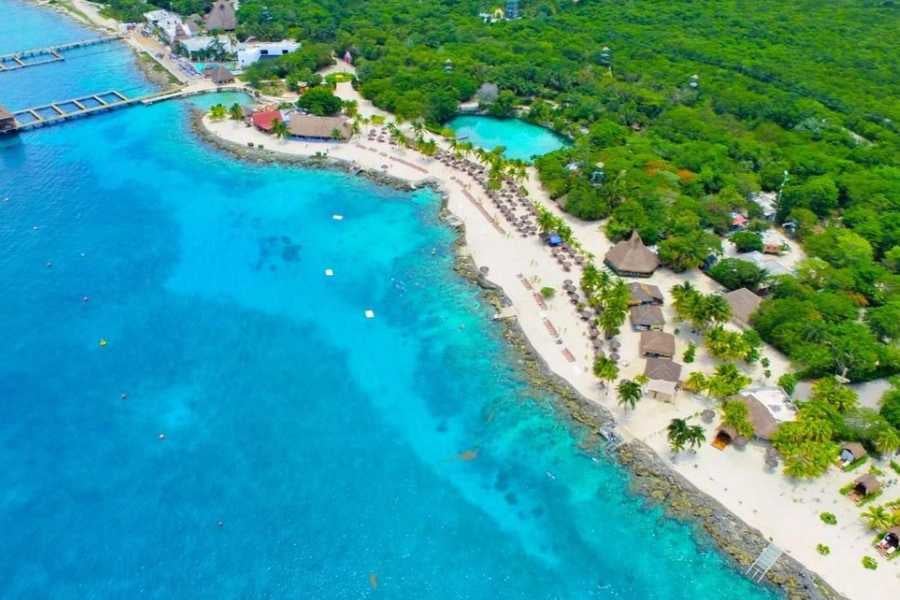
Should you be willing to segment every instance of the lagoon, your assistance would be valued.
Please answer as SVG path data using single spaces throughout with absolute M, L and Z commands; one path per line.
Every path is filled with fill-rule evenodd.
M 438 196 L 427 190 L 408 194 L 335 173 L 239 162 L 200 143 L 189 129 L 190 104 L 182 102 L 132 108 L 0 141 L 0 338 L 4 343 L 0 374 L 0 598 L 342 598 L 381 595 L 388 598 L 706 598 L 727 589 L 732 597 L 753 600 L 773 597 L 738 574 L 706 538 L 628 493 L 628 474 L 601 454 L 580 448 L 583 432 L 559 413 L 553 398 L 525 382 L 477 290 L 453 272 L 453 233 L 438 220 Z M 0 104 L 14 108 L 102 89 L 146 85 L 126 48 L 112 46 L 93 57 L 4 75 Z M 0 6 L 17 24 L 0 42 L 8 50 L 89 37 L 90 33 L 50 12 L 13 0 L 0 0 Z
M 476 146 L 490 150 L 502 145 L 505 149 L 504 155 L 508 158 L 529 161 L 535 156 L 546 154 L 568 145 L 565 139 L 548 129 L 517 119 L 501 119 L 478 115 L 460 115 L 448 122 L 448 127 L 453 130 L 458 138 L 471 142 Z

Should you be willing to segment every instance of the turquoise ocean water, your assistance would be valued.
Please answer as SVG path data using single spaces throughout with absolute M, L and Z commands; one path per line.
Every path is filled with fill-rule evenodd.
M 518 119 L 499 119 L 478 115 L 462 115 L 451 120 L 448 125 L 456 134 L 458 138 L 464 138 L 475 145 L 489 150 L 502 145 L 505 150 L 504 154 L 509 158 L 530 161 L 532 157 L 548 153 L 568 145 L 567 141 L 550 130 Z
M 196 142 L 188 129 L 186 104 L 168 103 L 122 111 L 26 134 L 0 143 L 0 598 L 100 599 L 349 598 L 697 599 L 720 594 L 753 600 L 771 597 L 739 576 L 702 536 L 629 495 L 624 471 L 579 449 L 580 432 L 554 411 L 552 400 L 525 386 L 475 290 L 452 273 L 451 234 L 437 220 L 438 200 L 431 192 L 403 194 L 339 174 L 239 163 Z M 110 47 L 55 65 L 0 75 L 0 103 L 12 109 L 107 89 L 147 89 L 126 48 Z M 13 17 L 0 24 L 0 52 L 90 37 L 90 33 L 55 14 L 12 0 L 0 0 L 0 10 Z

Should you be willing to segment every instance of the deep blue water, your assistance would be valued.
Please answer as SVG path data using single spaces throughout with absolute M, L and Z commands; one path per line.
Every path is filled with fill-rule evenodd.
M 0 598 L 127 598 L 541 598 L 697 599 L 720 594 L 754 600 L 770 597 L 734 572 L 704 538 L 629 495 L 624 471 L 579 449 L 580 431 L 555 412 L 552 400 L 525 386 L 474 288 L 452 273 L 451 233 L 437 221 L 438 199 L 429 192 L 404 194 L 337 174 L 241 163 L 197 143 L 187 127 L 188 104 L 170 103 L 121 111 L 0 141 L 0 533 Z M 110 47 L 86 60 L 0 75 L 0 103 L 12 108 L 112 87 L 144 86 L 127 49 Z M 0 52 L 90 36 L 57 15 L 10 0 L 0 0 L 0 9 L 17 23 L 1 25 Z
M 451 120 L 448 125 L 460 139 L 465 139 L 477 146 L 490 150 L 500 146 L 504 146 L 504 155 L 508 158 L 529 161 L 535 156 L 543 155 L 568 145 L 567 141 L 550 130 L 518 119 L 499 119 L 478 115 L 461 115 Z

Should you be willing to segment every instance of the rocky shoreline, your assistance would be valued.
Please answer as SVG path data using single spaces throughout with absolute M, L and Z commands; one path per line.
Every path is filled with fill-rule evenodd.
M 649 501 L 663 506 L 668 516 L 698 525 L 732 561 L 735 567 L 744 571 L 770 542 L 761 532 L 751 527 L 717 501 L 697 488 L 668 466 L 663 459 L 641 441 L 633 440 L 623 444 L 610 456 L 630 472 L 632 490 Z M 511 304 L 502 288 L 490 281 L 487 274 L 481 272 L 466 250 L 465 225 L 448 210 L 446 193 L 435 180 L 416 187 L 407 181 L 384 173 L 360 168 L 346 161 L 325 156 L 305 157 L 291 156 L 261 147 L 244 147 L 215 136 L 203 124 L 203 112 L 194 109 L 191 114 L 191 128 L 205 143 L 240 160 L 264 164 L 283 164 L 340 171 L 364 177 L 378 184 L 407 192 L 428 186 L 441 196 L 440 218 L 457 232 L 454 248 L 456 273 L 481 289 L 484 300 L 498 312 Z M 580 394 L 571 384 L 551 370 L 530 342 L 515 318 L 499 319 L 505 339 L 516 355 L 517 362 L 529 384 L 558 398 L 561 413 L 589 432 L 586 450 L 600 452 L 604 443 L 600 431 L 615 425 L 615 420 L 609 411 Z M 789 600 L 846 600 L 819 577 L 790 556 L 783 555 L 767 574 L 767 583 L 781 590 Z

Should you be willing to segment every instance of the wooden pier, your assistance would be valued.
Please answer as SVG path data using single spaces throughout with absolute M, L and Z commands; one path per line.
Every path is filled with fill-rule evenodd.
M 31 49 L 0 55 L 0 73 L 48 64 L 64 60 L 63 52 L 80 48 L 104 44 L 121 39 L 121 36 L 107 36 L 105 37 L 95 38 L 59 45 Z
M 142 101 L 147 97 L 129 98 L 115 89 L 101 93 L 88 95 L 77 98 L 32 107 L 12 112 L 16 125 L 13 132 L 20 132 L 35 129 L 126 107 Z

